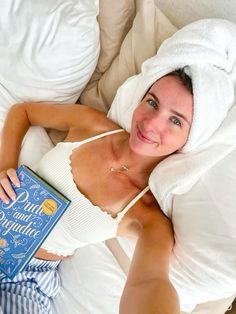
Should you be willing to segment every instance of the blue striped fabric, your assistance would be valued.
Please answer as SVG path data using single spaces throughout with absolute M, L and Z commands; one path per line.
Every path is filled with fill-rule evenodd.
M 55 297 L 59 291 L 60 287 L 60 281 L 58 271 L 58 266 L 60 261 L 46 261 L 33 258 L 27 268 L 22 272 L 21 272 L 11 280 L 1 273 L 0 274 L 0 314 L 52 314 L 51 305 L 51 298 Z

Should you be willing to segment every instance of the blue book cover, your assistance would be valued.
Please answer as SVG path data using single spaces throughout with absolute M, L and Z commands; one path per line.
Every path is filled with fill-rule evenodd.
M 23 165 L 18 168 L 17 172 L 20 182 L 20 187 L 13 187 L 16 194 L 16 201 L 10 200 L 8 205 L 0 200 L 0 270 L 11 279 L 19 272 L 25 269 L 28 264 L 47 236 L 70 204 L 69 200 L 29 168 Z

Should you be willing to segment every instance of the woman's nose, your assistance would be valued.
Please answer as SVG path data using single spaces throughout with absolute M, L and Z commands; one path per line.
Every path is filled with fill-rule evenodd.
M 145 128 L 149 130 L 156 131 L 160 132 L 164 130 L 165 126 L 165 122 L 163 117 L 160 113 L 156 113 L 147 117 L 146 118 L 144 122 L 145 126 Z

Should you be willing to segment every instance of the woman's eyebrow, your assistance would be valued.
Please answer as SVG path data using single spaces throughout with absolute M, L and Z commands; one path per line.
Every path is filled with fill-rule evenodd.
M 158 97 L 153 93 L 152 92 L 148 92 L 148 94 L 149 94 L 159 103 L 160 103 Z
M 181 113 L 174 110 L 170 110 L 170 112 L 180 117 L 184 120 L 190 125 L 192 124 L 188 121 L 188 120 L 186 116 Z M 147 93 L 149 94 L 158 102 L 156 103 L 160 103 L 159 99 L 158 98 L 154 93 L 150 92 Z
M 180 117 L 184 120 L 185 120 L 188 125 L 189 123 L 189 127 L 191 124 L 188 120 L 187 117 L 180 113 L 174 110 L 171 110 L 169 111 L 176 115 Z

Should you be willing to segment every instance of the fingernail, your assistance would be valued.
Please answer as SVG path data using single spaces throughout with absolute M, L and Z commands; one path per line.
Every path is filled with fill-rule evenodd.
M 11 198 L 14 202 L 16 200 L 16 196 L 12 196 Z
M 5 200 L 5 203 L 8 204 L 9 204 L 9 200 Z

